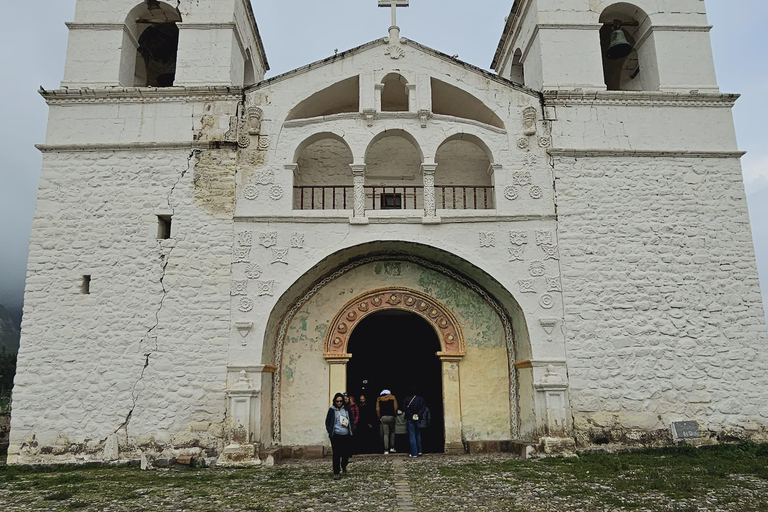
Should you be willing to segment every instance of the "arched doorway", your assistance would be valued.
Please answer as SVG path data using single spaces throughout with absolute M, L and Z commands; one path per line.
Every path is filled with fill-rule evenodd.
M 431 413 L 431 424 L 423 433 L 423 448 L 426 453 L 440 453 L 444 451 L 443 391 L 441 370 L 442 364 L 437 354 L 441 349 L 438 335 L 428 322 L 416 314 L 400 310 L 385 310 L 367 317 L 357 325 L 351 335 L 348 350 L 352 356 L 347 365 L 347 390 L 357 397 L 363 393 L 373 402 L 382 389 L 389 389 L 396 397 L 402 410 L 404 398 L 413 392 L 423 396 Z

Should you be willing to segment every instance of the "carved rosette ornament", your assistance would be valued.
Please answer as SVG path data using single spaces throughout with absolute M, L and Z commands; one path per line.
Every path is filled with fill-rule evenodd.
M 346 304 L 338 313 L 332 322 L 326 335 L 324 358 L 335 359 L 348 357 L 348 343 L 354 329 L 365 317 L 380 311 L 397 309 L 411 312 L 420 316 L 432 325 L 438 334 L 442 350 L 437 355 L 460 357 L 466 356 L 466 347 L 462 331 L 455 317 L 442 303 L 423 293 L 405 288 L 395 287 L 371 291 L 357 297 Z

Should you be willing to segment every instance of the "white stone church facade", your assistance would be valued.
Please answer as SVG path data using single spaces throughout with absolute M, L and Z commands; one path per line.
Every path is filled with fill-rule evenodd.
M 13 400 L 10 463 L 131 458 L 143 453 L 223 455 L 223 460 L 256 461 L 262 451 L 312 453 L 329 444 L 322 424 L 331 396 L 339 390 L 377 394 L 380 388 L 426 387 L 438 420 L 440 451 L 498 449 L 548 438 L 573 439 L 579 444 L 671 442 L 670 423 L 695 419 L 706 437 L 768 439 L 768 342 L 731 109 L 738 97 L 719 92 L 702 0 L 635 0 L 634 5 L 600 0 L 515 0 L 490 73 L 401 37 L 395 26 L 388 37 L 264 81 L 268 65 L 250 2 L 237 0 L 166 3 L 153 0 L 78 0 L 61 89 L 41 92 L 51 109 L 31 242 L 21 345 Z M 633 51 L 616 61 L 605 57 L 617 20 Z

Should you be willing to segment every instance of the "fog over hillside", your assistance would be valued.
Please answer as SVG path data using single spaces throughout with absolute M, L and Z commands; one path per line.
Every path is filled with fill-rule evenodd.
M 768 186 L 753 193 L 748 196 L 749 209 L 757 259 L 757 263 L 760 277 L 762 292 L 766 309 L 766 317 L 768 320 L 768 222 L 765 221 L 768 219 Z
M 5 351 L 14 353 L 18 351 L 20 331 L 20 315 L 12 312 L 0 305 L 0 351 L 5 350 Z

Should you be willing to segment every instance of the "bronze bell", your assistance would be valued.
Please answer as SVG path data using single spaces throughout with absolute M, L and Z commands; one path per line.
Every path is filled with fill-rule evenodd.
M 614 26 L 610 39 L 610 44 L 606 52 L 606 57 L 611 60 L 618 60 L 627 57 L 634 49 L 627 39 L 623 29 L 622 30 L 618 24 Z

